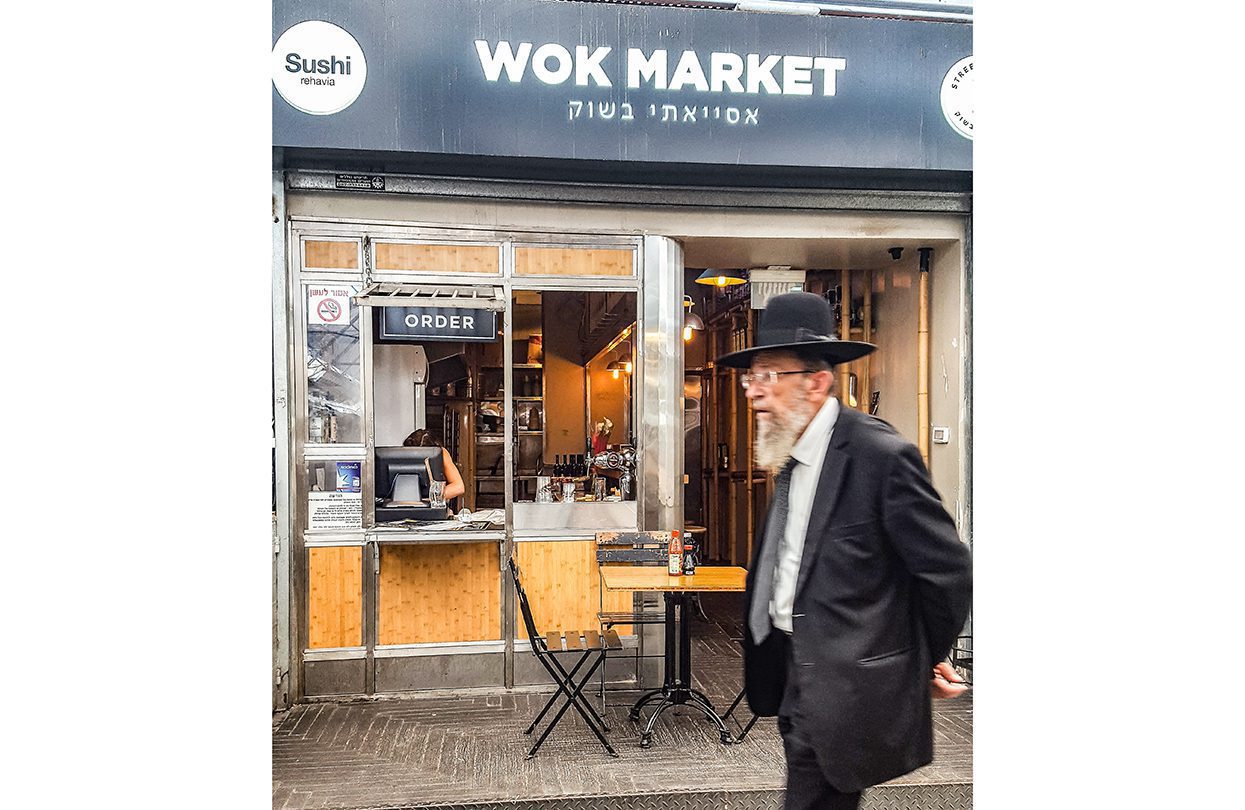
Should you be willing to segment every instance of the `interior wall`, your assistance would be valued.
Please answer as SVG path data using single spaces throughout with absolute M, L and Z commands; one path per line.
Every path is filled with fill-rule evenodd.
M 543 333 L 546 440 L 544 455 L 546 464 L 552 464 L 558 454 L 583 453 L 585 449 L 586 430 L 584 373 L 578 353 L 580 346 L 579 330 L 582 293 L 545 291 L 543 295 Z
M 604 417 L 608 417 L 613 422 L 614 428 L 609 440 L 611 444 L 626 442 L 628 433 L 627 415 L 625 404 L 630 400 L 622 395 L 632 384 L 632 377 L 621 371 L 618 379 L 613 379 L 613 373 L 605 369 L 615 352 L 609 352 L 589 362 L 588 368 L 590 377 L 589 416 L 593 425 Z
M 952 249 L 935 249 L 931 260 L 930 411 L 932 425 L 951 427 L 951 441 L 944 445 L 930 443 L 931 476 L 947 508 L 956 519 L 957 526 L 963 526 L 967 475 L 964 436 L 969 426 L 966 405 L 967 393 L 964 387 L 965 337 L 964 255 L 961 241 Z
M 398 446 L 415 428 L 415 407 L 414 384 L 416 365 L 417 347 L 412 345 L 374 344 L 373 349 L 373 386 L 375 446 Z
M 870 374 L 870 392 L 864 392 L 863 401 L 868 402 L 872 390 L 881 391 L 877 415 L 915 444 L 917 437 L 917 329 L 918 295 L 916 258 L 905 255 L 901 261 L 874 272 L 873 307 L 876 313 L 879 348 L 871 357 Z

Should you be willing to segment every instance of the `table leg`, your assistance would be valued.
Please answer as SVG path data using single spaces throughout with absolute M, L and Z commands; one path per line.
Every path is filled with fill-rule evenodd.
M 641 732 L 640 746 L 647 749 L 652 743 L 652 732 L 658 716 L 667 708 L 677 705 L 690 705 L 698 709 L 717 727 L 722 744 L 730 744 L 735 741 L 724 721 L 717 713 L 708 697 L 692 687 L 690 637 L 692 600 L 689 593 L 684 592 L 677 595 L 665 594 L 667 607 L 666 642 L 666 677 L 662 690 L 654 690 L 642 697 L 632 709 L 631 720 L 638 720 L 640 707 L 660 697 L 661 701 Z M 678 677 L 673 677 L 674 657 L 674 606 L 676 597 L 679 605 L 678 636 Z
M 691 594 L 683 591 L 680 595 L 679 638 L 679 698 L 678 703 L 686 702 L 692 688 L 691 673 L 690 632 L 692 617 L 690 612 L 691 604 Z
M 665 608 L 664 641 L 664 664 L 663 683 L 661 687 L 647 692 L 636 701 L 629 712 L 629 720 L 638 721 L 641 716 L 640 712 L 643 707 L 657 698 L 666 699 L 677 687 L 676 679 L 675 640 L 676 625 L 675 618 L 675 599 L 673 593 L 663 593 Z M 654 715 L 661 713 L 661 707 Z

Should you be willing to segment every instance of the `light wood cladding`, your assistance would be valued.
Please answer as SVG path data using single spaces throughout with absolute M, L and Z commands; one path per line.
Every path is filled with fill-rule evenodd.
M 519 564 L 524 589 L 527 595 L 538 631 L 545 633 L 556 630 L 596 630 L 599 626 L 597 615 L 600 611 L 631 611 L 633 603 L 631 591 L 606 591 L 602 602 L 600 579 L 596 557 L 596 542 L 590 541 L 527 541 L 516 544 L 516 559 Z M 516 599 L 515 609 L 517 634 L 524 634 L 521 613 Z M 620 626 L 616 628 L 619 633 L 630 634 L 630 626 Z
M 515 251 L 515 275 L 574 276 L 634 276 L 634 251 L 627 249 L 550 248 L 518 247 Z
M 375 242 L 376 269 L 382 271 L 397 271 L 447 273 L 499 274 L 499 248 L 495 245 L 445 245 Z
M 378 643 L 382 645 L 496 640 L 501 638 L 499 547 L 491 543 L 438 543 L 413 545 L 382 545 L 378 597 Z
M 312 548 L 308 550 L 308 643 L 310 649 L 362 646 L 362 549 L 356 545 L 346 547 Z
M 304 242 L 304 267 L 322 269 L 359 269 L 359 246 L 357 242 L 351 241 L 344 242 L 336 241 L 309 241 Z

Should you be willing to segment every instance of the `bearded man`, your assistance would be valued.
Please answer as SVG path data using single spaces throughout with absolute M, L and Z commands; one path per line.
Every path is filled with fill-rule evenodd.
M 863 788 L 900 776 L 933 760 L 931 697 L 954 697 L 967 689 L 945 658 L 967 618 L 971 597 L 971 557 L 932 485 L 918 450 L 882 420 L 841 406 L 833 395 L 834 367 L 874 351 L 872 344 L 835 339 L 829 303 L 812 293 L 789 293 L 772 298 L 763 312 L 756 346 L 721 357 L 718 363 L 748 370 L 739 377 L 757 420 L 755 458 L 776 473 L 774 497 L 750 565 L 745 596 L 745 687 L 749 705 L 758 716 L 777 716 L 787 764 L 786 808 L 857 808 Z

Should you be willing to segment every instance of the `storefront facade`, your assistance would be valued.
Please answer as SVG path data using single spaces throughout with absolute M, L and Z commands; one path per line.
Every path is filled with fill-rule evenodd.
M 283 2 L 274 4 L 274 253 L 273 276 L 275 444 L 274 705 L 319 698 L 539 684 L 503 567 L 513 555 L 528 573 L 538 617 L 591 627 L 600 607 L 629 607 L 652 597 L 600 594 L 593 553 L 595 531 L 685 527 L 685 384 L 691 350 L 683 339 L 687 267 L 799 267 L 815 292 L 832 271 L 850 306 L 853 282 L 880 317 L 878 361 L 860 374 L 864 393 L 886 383 L 878 413 L 923 445 L 937 486 L 969 540 L 969 298 L 971 271 L 971 23 L 842 16 L 807 17 L 603 3 L 470 1 L 366 6 Z M 380 501 L 393 494 L 384 452 L 420 428 L 431 432 L 464 472 L 463 508 L 496 518 L 452 533 L 387 518 Z M 591 455 L 593 430 L 606 420 L 616 429 L 604 446 L 626 464 L 607 498 L 541 504 L 537 478 L 566 456 Z M 739 524 L 764 502 L 765 484 L 748 477 Z M 742 319 L 733 339 L 745 339 L 756 314 L 742 303 L 724 317 Z M 701 348 L 698 369 L 716 381 L 711 355 Z M 633 363 L 621 377 L 608 362 Z

